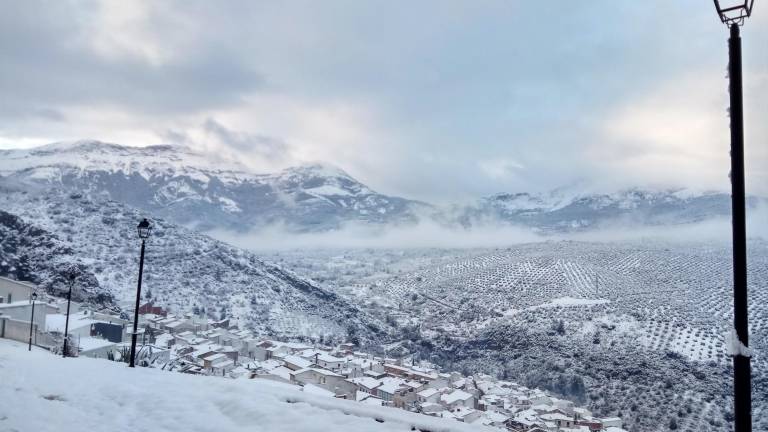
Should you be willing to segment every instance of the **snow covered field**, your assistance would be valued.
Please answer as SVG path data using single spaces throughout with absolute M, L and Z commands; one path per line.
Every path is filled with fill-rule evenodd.
M 0 338 L 0 431 L 114 431 L 182 431 L 186 432 L 203 431 L 318 431 L 327 432 L 406 431 L 426 429 L 435 432 L 483 431 L 488 429 L 389 408 L 369 406 L 358 403 L 305 393 L 292 386 L 264 380 L 227 380 L 219 378 L 187 375 L 146 368 L 129 369 L 125 364 L 86 358 L 62 358 L 38 349 L 28 352 L 26 345 Z

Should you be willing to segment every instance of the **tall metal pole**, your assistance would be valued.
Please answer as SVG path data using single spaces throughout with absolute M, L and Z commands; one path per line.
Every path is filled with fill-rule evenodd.
M 28 350 L 31 351 L 32 342 L 33 330 L 34 317 L 35 303 L 35 299 L 33 299 L 32 302 L 32 306 L 30 324 L 29 341 L 29 345 Z
M 137 338 L 137 329 L 139 308 L 140 306 L 141 289 L 145 249 L 145 241 L 143 238 L 142 240 L 140 257 L 139 274 L 136 299 L 134 317 L 132 338 L 130 354 L 130 360 L 129 367 L 135 367 L 135 353 Z
M 731 151 L 732 217 L 733 258 L 734 328 L 739 340 L 744 346 L 748 348 L 748 324 L 747 259 L 745 193 L 743 110 L 741 44 L 739 25 L 736 22 L 730 25 L 729 52 L 729 75 Z M 751 432 L 751 360 L 747 353 L 736 352 L 733 359 L 734 373 L 734 398 L 735 432 Z
M 74 275 L 70 275 L 70 280 L 68 293 L 67 300 L 67 308 L 65 324 L 64 339 L 63 351 L 62 356 L 67 358 L 68 352 L 68 325 L 70 312 L 70 308 L 72 288 L 75 279 Z

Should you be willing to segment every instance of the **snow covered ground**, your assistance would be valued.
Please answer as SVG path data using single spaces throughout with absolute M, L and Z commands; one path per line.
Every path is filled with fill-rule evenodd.
M 38 349 L 28 352 L 26 345 L 0 338 L 0 431 L 132 431 L 221 431 L 317 431 L 328 432 L 407 431 L 425 429 L 436 432 L 484 431 L 488 429 L 389 408 L 372 406 L 299 391 L 297 387 L 264 380 L 229 380 L 211 377 L 187 375 L 147 368 L 129 369 L 125 364 L 86 358 L 62 358 Z

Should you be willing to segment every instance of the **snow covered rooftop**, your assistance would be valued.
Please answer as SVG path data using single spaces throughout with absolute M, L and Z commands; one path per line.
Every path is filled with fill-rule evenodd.
M 466 400 L 472 397 L 473 395 L 469 393 L 465 392 L 461 390 L 455 390 L 449 394 L 445 394 L 441 396 L 441 400 L 446 403 L 450 404 L 460 400 Z
M 329 432 L 405 432 L 417 429 L 445 432 L 491 431 L 486 428 L 399 410 L 309 394 L 293 386 L 265 380 L 232 380 L 202 376 L 194 376 L 147 368 L 128 368 L 125 364 L 81 357 L 63 359 L 38 348 L 28 353 L 26 344 L 0 339 L 0 368 L 16 371 L 3 376 L 0 398 L 3 402 L 3 429 L 28 431 L 53 432 L 90 430 L 109 431 L 130 431 L 147 430 L 169 432 L 214 429 L 221 432 Z M 148 399 L 148 389 L 155 389 Z
M 64 314 L 48 314 L 46 317 L 46 330 L 49 331 L 63 332 L 65 327 L 66 315 Z M 76 314 L 70 314 L 69 325 L 69 331 L 91 325 L 101 321 L 93 320 L 83 313 L 78 313 Z
M 89 351 L 100 349 L 105 347 L 114 346 L 116 345 L 116 343 L 100 338 L 85 337 L 81 337 L 78 342 L 79 347 L 85 354 Z

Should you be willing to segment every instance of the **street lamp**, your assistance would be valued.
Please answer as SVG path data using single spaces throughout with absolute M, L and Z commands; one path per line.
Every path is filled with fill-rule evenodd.
M 751 418 L 751 367 L 748 349 L 748 311 L 746 221 L 745 196 L 744 150 L 742 70 L 740 27 L 751 14 L 754 0 L 713 0 L 721 21 L 730 28 L 728 73 L 729 79 L 731 150 L 732 220 L 733 255 L 734 329 L 739 341 L 745 348 L 733 353 L 734 379 L 734 423 L 736 432 L 748 432 L 752 431 Z
M 67 308 L 65 324 L 64 339 L 63 351 L 62 356 L 67 358 L 68 352 L 68 324 L 69 320 L 71 299 L 72 289 L 74 283 L 77 276 L 77 268 L 73 266 L 68 269 L 66 274 L 68 279 L 68 283 Z
M 130 355 L 130 360 L 129 367 L 135 367 L 135 354 L 137 338 L 137 333 L 138 315 L 140 304 L 142 278 L 143 274 L 143 269 L 145 250 L 145 241 L 150 235 L 152 227 L 149 221 L 145 217 L 137 226 L 138 237 L 141 239 L 141 247 L 139 269 L 139 273 L 134 316 L 132 337 Z
M 29 343 L 28 350 L 31 351 L 32 342 L 34 318 L 35 304 L 37 297 L 37 293 L 33 293 L 31 297 L 32 301 L 32 305 L 30 322 Z

